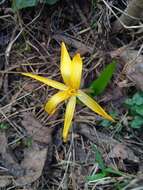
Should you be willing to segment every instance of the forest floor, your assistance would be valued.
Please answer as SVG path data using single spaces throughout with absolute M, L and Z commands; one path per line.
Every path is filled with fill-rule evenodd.
M 33 8 L 27 8 L 15 13 L 12 12 L 10 3 L 7 1 L 1 5 L 0 12 L 0 105 L 0 189 L 5 190 L 92 190 L 118 190 L 143 189 L 143 94 L 141 90 L 143 90 L 143 66 L 142 45 L 143 41 L 142 30 L 132 29 L 114 33 L 112 29 L 113 24 L 116 19 L 111 13 L 108 7 L 102 2 L 81 0 L 75 1 L 65 1 L 63 0 L 51 6 L 41 4 Z M 62 133 L 65 109 L 65 104 L 61 105 L 53 116 L 50 116 L 44 111 L 43 106 L 48 99 L 57 91 L 54 89 L 29 78 L 21 75 L 21 72 L 29 72 L 38 74 L 58 81 L 62 81 L 60 73 L 60 62 L 61 42 L 64 41 L 72 58 L 76 51 L 82 55 L 83 63 L 82 88 L 88 89 L 92 81 L 96 79 L 104 68 L 114 60 L 118 63 L 116 70 L 107 88 L 102 94 L 95 98 L 105 110 L 113 116 L 116 121 L 115 123 L 109 122 L 100 117 L 83 105 L 77 104 L 72 127 L 67 142 L 63 144 L 62 137 Z M 112 9 L 114 5 L 123 11 L 125 7 L 125 2 L 117 0 L 108 2 Z

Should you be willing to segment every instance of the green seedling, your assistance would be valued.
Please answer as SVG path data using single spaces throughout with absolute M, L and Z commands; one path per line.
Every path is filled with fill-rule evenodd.
M 32 143 L 33 143 L 32 137 L 27 137 L 24 142 L 24 144 L 28 147 L 32 147 Z
M 95 151 L 95 162 L 98 163 L 99 167 L 99 171 L 100 169 L 99 173 L 93 175 L 87 176 L 86 175 L 86 180 L 89 182 L 101 179 L 105 177 L 107 177 L 111 175 L 119 176 L 123 176 L 124 174 L 124 173 L 118 170 L 112 169 L 114 168 L 106 167 L 104 162 L 105 161 L 103 161 L 101 153 L 100 153 L 95 145 L 93 145 L 93 148 L 92 146 L 94 153 Z
M 55 4 L 58 0 L 13 0 L 12 3 L 12 9 L 15 11 L 19 10 L 24 8 L 37 6 L 38 3 L 43 3 L 51 5 Z
M 126 99 L 125 104 L 129 111 L 129 113 L 133 118 L 131 122 L 130 121 L 130 125 L 132 128 L 139 129 L 143 126 L 143 92 L 139 92 L 135 93 L 131 98 Z
M 113 123 L 105 119 L 103 119 L 100 123 L 101 126 L 106 127 L 110 127 L 112 124 Z M 118 113 L 116 111 L 112 111 L 111 113 L 110 111 L 110 116 L 111 114 L 112 118 L 116 120 L 117 116 L 118 118 Z
M 116 67 L 116 62 L 114 59 L 111 64 L 107 65 L 107 67 L 103 70 L 98 78 L 92 82 L 89 88 L 91 92 L 92 97 L 93 96 L 96 96 L 102 93 L 105 89 L 109 83 L 112 77 Z
M 4 123 L 1 123 L 0 126 L 0 130 L 5 130 L 9 128 L 9 125 Z

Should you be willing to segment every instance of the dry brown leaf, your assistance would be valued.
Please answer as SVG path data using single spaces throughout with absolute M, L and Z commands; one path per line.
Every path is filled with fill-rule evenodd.
M 24 169 L 25 167 L 25 175 L 21 177 L 18 177 L 16 181 L 16 185 L 23 186 L 29 184 L 30 184 L 35 181 L 41 176 L 42 172 L 45 162 L 47 154 L 47 148 L 43 148 L 41 151 L 38 147 L 36 148 L 32 147 L 32 148 L 25 151 L 24 159 L 21 164 Z
M 24 172 L 22 167 L 17 163 L 13 156 L 11 151 L 9 151 L 8 144 L 7 145 L 7 140 L 6 136 L 4 132 L 2 133 L 1 131 L 0 136 L 0 142 L 4 142 L 2 143 L 1 143 L 0 147 L 1 161 L 3 164 L 3 165 L 6 169 L 8 174 L 10 174 L 14 176 L 18 176 L 23 175 Z
M 106 151 L 107 150 L 111 147 L 113 147 L 120 142 L 118 142 L 118 141 L 114 139 L 110 136 L 104 133 L 96 131 L 96 129 L 92 127 L 92 128 L 87 124 L 82 124 L 84 123 L 80 124 L 79 125 L 75 130 L 77 130 L 75 131 L 81 134 L 87 138 L 94 143 L 101 147 L 105 147 Z
M 5 134 L 5 133 L 0 132 L 0 142 L 3 142 L 1 143 L 0 144 L 0 153 L 2 158 L 6 156 L 4 156 L 6 153 L 7 144 L 7 140 Z M 11 183 L 11 179 L 10 181 L 9 176 L 0 176 L 0 185 L 1 189 L 3 187 L 5 187 Z
M 116 145 L 115 145 L 113 149 L 112 149 L 108 155 L 108 157 L 113 158 L 118 158 L 123 160 L 127 160 L 126 159 L 130 161 L 137 162 L 139 162 L 139 160 L 137 156 L 135 155 L 131 149 L 121 143 Z
M 50 141 L 51 143 L 51 135 L 52 129 L 50 129 L 46 127 L 43 126 L 37 119 L 32 116 L 32 114 L 28 113 L 24 113 L 23 115 L 23 119 L 22 124 L 27 131 L 27 134 L 31 136 L 33 140 L 38 142 L 48 144 Z
M 110 52 L 111 57 L 113 57 L 120 56 L 120 57 L 125 64 L 124 71 L 128 79 L 129 79 L 134 83 L 130 85 L 136 84 L 135 85 L 141 90 L 143 90 L 143 59 L 143 55 L 138 53 L 140 52 L 136 50 L 129 49 L 126 47 L 122 47 L 112 52 Z M 123 85 L 123 87 L 130 86 L 129 83 L 128 85 L 126 79 L 125 81 L 121 81 L 123 82 L 118 85 Z M 125 82 L 125 84 L 122 83 Z
M 7 186 L 11 183 L 11 181 L 8 176 L 0 176 L 0 188 L 3 188 Z
M 133 64 L 143 63 L 143 57 L 140 53 L 140 55 L 138 55 L 139 51 L 131 49 L 130 50 L 128 46 L 124 46 L 122 47 L 117 49 L 113 51 L 112 51 L 109 53 L 112 58 L 115 58 L 120 57 L 125 64 L 130 67 L 131 65 L 131 68 Z
M 0 78 L 0 89 L 1 89 L 3 81 L 3 75 L 1 73 Z
M 139 161 L 138 157 L 134 154 L 133 150 L 131 149 L 127 146 L 114 139 L 108 134 L 108 135 L 104 133 L 96 131 L 96 129 L 95 128 L 91 128 L 88 124 L 80 124 L 76 129 L 76 131 L 89 139 L 89 140 L 98 145 L 98 147 L 103 154 L 107 165 L 110 166 L 114 167 L 113 162 L 114 158 L 116 160 L 118 160 L 118 169 L 121 169 L 125 171 L 127 170 L 126 166 L 124 163 L 125 160 L 129 162 L 129 163 L 133 163 L 137 165 L 138 165 Z
M 120 60 L 124 65 L 125 66 L 124 69 L 125 73 L 129 71 L 127 70 L 130 68 L 132 68 L 132 66 L 140 63 L 143 63 L 143 55 L 138 53 L 140 52 L 139 51 L 131 49 L 130 50 L 128 46 L 124 46 L 120 48 L 117 48 L 119 49 L 113 51 L 109 53 L 112 58 L 116 58 L 118 57 L 122 60 Z
M 115 58 L 119 57 L 123 55 L 127 48 L 127 46 L 123 46 L 119 48 L 110 52 L 110 56 L 113 58 Z
M 130 80 L 136 84 L 137 88 L 143 91 L 143 61 L 142 59 L 142 63 L 139 63 L 128 68 L 127 76 Z
M 31 115 L 33 114 L 25 113 L 23 117 L 23 119 L 22 123 L 26 130 L 29 136 L 30 135 L 32 138 L 32 147 L 24 150 L 24 158 L 21 163 L 22 168 L 26 169 L 25 170 L 25 174 L 23 176 L 19 177 L 15 180 L 16 185 L 23 186 L 29 184 L 30 184 L 35 181 L 41 176 L 43 169 L 47 156 L 47 152 L 48 152 L 51 141 L 51 134 L 52 130 L 43 126 L 38 120 Z
M 39 87 L 39 84 L 38 83 L 30 82 L 32 83 L 27 83 L 23 85 L 23 89 L 28 92 L 30 92 Z
M 3 142 L 0 144 L 0 148 L 1 160 L 2 162 L 3 157 L 5 157 L 7 146 L 7 140 L 4 132 L 0 132 L 0 142 Z M 5 175 L 1 176 L 0 177 L 0 185 L 1 189 L 3 187 L 5 187 L 11 183 L 11 179 L 10 181 L 9 176 L 3 176 Z
M 105 159 L 107 164 L 110 165 L 114 164 L 113 163 L 113 160 L 118 160 L 118 163 L 117 164 L 119 169 L 121 169 L 125 171 L 127 170 L 126 165 L 124 162 L 125 161 L 127 161 L 131 163 L 139 163 L 139 159 L 138 158 L 130 148 L 129 148 L 125 145 L 121 143 L 120 143 L 116 145 L 115 145 L 112 150 L 108 153 L 108 155 Z
M 1 143 L 0 144 L 0 154 L 5 154 L 7 146 L 7 139 L 4 132 L 0 132 L 0 142 L 3 142 Z

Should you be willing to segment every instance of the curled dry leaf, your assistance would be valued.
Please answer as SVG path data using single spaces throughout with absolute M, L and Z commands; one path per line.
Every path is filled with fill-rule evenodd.
M 124 60 L 127 65 L 128 66 L 132 66 L 134 64 L 142 63 L 143 59 L 143 56 L 141 55 L 142 54 L 138 55 L 139 52 L 136 50 L 127 49 L 123 51 L 120 55 L 120 57 Z
M 96 129 L 92 127 L 92 128 L 87 124 L 80 124 L 76 129 L 76 131 L 84 136 L 94 143 L 98 145 L 98 147 L 104 156 L 105 160 L 107 165 L 110 166 L 114 167 L 113 162 L 114 159 L 119 161 L 118 164 L 118 169 L 120 169 L 126 171 L 127 171 L 126 164 L 123 162 L 126 161 L 129 163 L 131 163 L 137 165 L 139 164 L 139 158 L 134 154 L 133 150 L 126 145 L 121 143 L 115 139 L 113 138 L 108 134 L 108 135 L 104 133 L 96 131 Z
M 129 80 L 134 83 L 130 84 L 127 84 L 127 81 L 125 80 L 121 82 L 118 85 L 125 87 L 127 87 L 134 84 L 135 85 L 141 90 L 143 90 L 143 82 L 142 84 L 143 78 L 143 55 L 138 53 L 140 52 L 139 51 L 130 49 L 126 46 L 124 46 L 114 51 L 110 52 L 111 57 L 113 58 L 120 57 L 122 62 L 125 64 L 124 71 L 124 72 Z
M 123 160 L 127 159 L 127 160 L 135 162 L 139 162 L 139 160 L 137 156 L 135 155 L 131 149 L 121 143 L 116 145 L 115 145 L 113 149 L 112 149 L 108 155 L 109 157 L 114 158 L 119 158 Z
M 7 146 L 7 140 L 4 132 L 0 132 L 0 142 L 4 142 L 2 143 L 0 143 L 0 154 L 5 154 Z
M 32 139 L 32 145 L 31 147 L 24 150 L 24 158 L 21 163 L 21 165 L 25 170 L 25 174 L 22 176 L 18 177 L 15 181 L 16 185 L 23 186 L 29 184 L 30 184 L 35 181 L 41 176 L 48 152 L 48 155 L 50 155 L 49 150 L 49 146 L 51 146 L 51 134 L 52 130 L 43 126 L 36 118 L 31 115 L 33 114 L 26 113 L 23 115 L 23 119 L 22 124 L 25 128 L 28 136 L 30 136 Z
M 137 88 L 143 91 L 143 60 L 142 58 L 142 63 L 139 63 L 128 68 L 127 77 L 136 84 Z M 143 56 L 142 57 L 143 59 Z
M 34 141 L 42 143 L 47 144 L 50 142 L 51 142 L 51 135 L 52 129 L 47 128 L 49 127 L 44 127 L 37 119 L 32 116 L 32 114 L 26 113 L 23 114 L 23 119 L 22 124 L 26 130 L 27 134 L 27 135 L 31 136 Z
M 0 147 L 1 162 L 3 167 L 4 169 L 5 167 L 4 171 L 1 171 L 1 173 L 14 176 L 15 177 L 23 175 L 24 171 L 22 167 L 18 164 L 20 163 L 17 163 L 12 152 L 13 151 L 9 151 L 9 148 L 7 144 L 7 139 L 5 135 L 5 133 L 0 133 L 0 142 L 3 142 Z
M 1 162 L 3 166 L 6 169 L 0 173 L 6 173 L 7 175 L 11 175 L 15 177 L 20 176 L 24 174 L 24 169 L 18 164 L 20 163 L 17 163 L 11 150 L 10 152 L 9 149 L 7 142 L 7 139 L 5 133 L 0 132 L 0 142 L 2 142 L 4 143 L 1 143 L 0 148 Z
M 117 168 L 125 171 L 127 171 L 126 163 L 123 161 L 129 162 L 127 163 L 132 163 L 139 164 L 139 159 L 130 148 L 125 145 L 121 143 L 120 143 L 116 145 L 115 145 L 108 154 L 108 156 L 104 159 L 106 159 L 106 163 L 109 165 L 112 165 L 113 167 L 113 162 L 112 164 L 113 159 L 118 160 L 117 166 L 119 167 Z
M 143 78 L 143 55 L 138 53 L 140 52 L 136 50 L 126 49 L 128 48 L 124 49 L 125 50 L 121 52 L 120 56 L 123 61 L 125 64 L 124 71 L 128 79 L 132 81 L 137 87 L 138 88 L 141 90 L 143 90 L 143 82 L 142 84 Z
M 38 147 L 32 147 L 31 149 L 25 150 L 24 159 L 21 164 L 24 169 L 25 167 L 25 175 L 22 176 L 17 178 L 15 181 L 17 186 L 23 186 L 29 184 L 30 184 L 35 181 L 41 176 L 43 168 L 45 163 L 47 152 L 47 148 L 43 148 L 41 151 Z
M 0 188 L 3 188 L 7 186 L 11 183 L 11 181 L 8 176 L 0 176 Z
M 4 154 L 5 154 L 7 146 L 7 140 L 5 134 L 6 133 L 0 133 L 0 142 L 4 142 L 0 144 L 0 152 L 1 158 L 3 155 Z M 1 188 L 6 186 L 11 182 L 10 178 L 9 180 L 7 176 L 0 176 L 0 186 Z
M 92 127 L 92 128 L 87 124 L 81 124 L 74 130 L 80 134 L 81 134 L 87 138 L 94 143 L 101 147 L 103 147 L 107 150 L 109 150 L 111 146 L 112 148 L 114 145 L 119 143 L 118 141 L 114 139 L 110 136 L 104 133 L 96 131 L 96 129 Z
M 32 83 L 27 83 L 23 85 L 23 89 L 28 92 L 30 92 L 39 87 L 39 84 L 35 83 L 34 83 L 30 82 Z

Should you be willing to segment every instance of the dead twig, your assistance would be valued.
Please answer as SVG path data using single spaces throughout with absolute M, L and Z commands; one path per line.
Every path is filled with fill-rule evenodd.
M 63 41 L 67 44 L 72 46 L 72 47 L 76 48 L 79 53 L 83 55 L 87 53 L 88 53 L 92 54 L 93 50 L 91 47 L 87 46 L 81 42 L 77 40 L 72 38 L 69 36 L 62 34 L 56 34 L 51 37 L 54 38 L 56 40 L 61 42 L 62 41 Z
M 113 26 L 113 30 L 114 32 L 118 32 L 122 30 L 123 28 L 122 22 L 123 24 L 124 22 L 124 25 L 128 26 L 128 27 L 133 25 L 134 24 L 135 24 L 142 19 L 143 11 L 143 1 L 141 0 L 134 0 L 130 1 L 126 9 L 122 14 L 120 17 L 120 22 L 119 19 L 115 22 Z
M 123 28 L 128 29 L 134 29 L 143 28 L 143 24 L 138 25 L 134 25 L 130 26 L 126 25 L 117 15 L 108 3 L 104 0 L 102 0 L 103 2 L 112 13 L 116 18 Z

